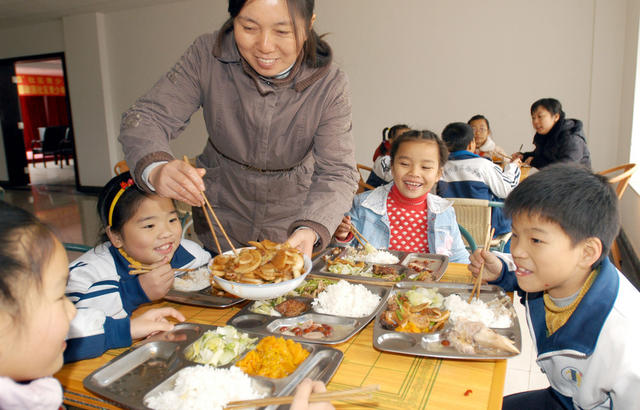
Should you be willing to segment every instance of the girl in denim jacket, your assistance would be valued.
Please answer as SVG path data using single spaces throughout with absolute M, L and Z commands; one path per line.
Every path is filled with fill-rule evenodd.
M 415 252 L 443 254 L 449 256 L 451 262 L 468 263 L 469 255 L 465 247 L 460 233 L 451 201 L 429 193 L 442 174 L 442 168 L 448 157 L 448 151 L 444 143 L 436 134 L 428 130 L 422 131 L 412 130 L 404 133 L 393 141 L 390 154 L 393 178 L 393 182 L 356 196 L 351 209 L 337 229 L 334 235 L 338 242 L 349 243 L 354 239 L 350 231 L 352 224 L 375 248 Z

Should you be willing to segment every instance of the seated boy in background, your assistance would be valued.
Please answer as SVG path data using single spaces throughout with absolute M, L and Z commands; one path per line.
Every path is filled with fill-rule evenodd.
M 492 201 L 498 201 L 504 199 L 520 181 L 520 172 L 519 161 L 508 163 L 503 171 L 500 166 L 474 153 L 476 147 L 472 128 L 467 123 L 457 122 L 446 126 L 442 133 L 442 138 L 449 150 L 450 154 L 448 160 L 443 169 L 443 175 L 438 185 L 438 195 L 447 198 L 465 198 L 484 199 Z M 497 236 L 511 231 L 511 221 L 503 215 L 502 208 L 492 208 L 492 219 L 491 223 Z
M 492 253 L 478 249 L 471 257 L 470 271 L 476 276 L 484 260 L 483 278 L 510 291 L 517 290 L 526 306 L 529 329 L 537 350 L 537 362 L 547 376 L 551 386 L 547 389 L 519 393 L 505 397 L 502 409 L 605 409 L 632 409 L 640 404 L 640 325 L 640 294 L 606 257 L 619 229 L 618 198 L 606 179 L 574 164 L 558 164 L 547 167 L 523 181 L 505 200 L 505 213 L 513 219 L 511 254 L 501 254 L 502 260 Z

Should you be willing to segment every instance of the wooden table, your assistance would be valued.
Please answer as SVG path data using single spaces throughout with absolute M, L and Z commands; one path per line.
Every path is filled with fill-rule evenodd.
M 372 346 L 373 322 L 346 343 L 333 346 L 344 352 L 344 360 L 328 385 L 328 390 L 339 390 L 373 384 L 379 384 L 381 388 L 370 402 L 357 403 L 334 402 L 337 409 L 359 408 L 414 409 L 501 409 L 506 369 L 506 360 L 474 361 L 425 358 L 377 351 Z M 87 375 L 127 349 L 114 349 L 97 358 L 65 365 L 56 375 L 64 387 L 64 404 L 83 408 L 117 408 L 83 388 L 82 381 Z M 160 302 L 142 307 L 135 314 L 139 314 L 150 307 L 171 306 L 181 311 L 189 322 L 224 325 L 240 308 L 215 309 Z M 472 282 L 464 264 L 451 263 L 441 281 L 452 282 Z

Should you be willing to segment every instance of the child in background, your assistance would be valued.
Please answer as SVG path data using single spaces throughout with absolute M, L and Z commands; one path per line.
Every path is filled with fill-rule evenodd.
M 491 131 L 488 119 L 484 116 L 479 114 L 474 116 L 466 123 L 470 125 L 473 131 L 476 148 L 474 153 L 480 156 L 493 160 L 493 157 L 498 157 L 502 159 L 511 157 L 500 147 L 496 145 L 495 141 L 491 137 Z
M 447 198 L 465 198 L 486 199 L 492 201 L 498 201 L 505 198 L 519 182 L 520 174 L 519 160 L 506 164 L 504 171 L 496 164 L 473 153 L 475 149 L 474 133 L 470 126 L 461 122 L 448 124 L 442 132 L 442 138 L 450 152 L 448 160 L 444 167 L 442 180 L 438 185 L 438 195 Z M 501 235 L 511 231 L 511 221 L 503 215 L 502 209 L 493 207 L 491 224 L 495 229 L 495 235 Z
M 478 250 L 471 257 L 470 271 L 476 276 L 484 260 L 484 278 L 508 291 L 518 290 L 526 307 L 530 332 L 537 350 L 537 362 L 548 377 L 551 388 L 505 396 L 503 408 L 520 410 L 537 408 L 634 409 L 640 402 L 640 323 L 637 316 L 640 311 L 640 294 L 606 257 L 619 229 L 618 199 L 606 179 L 574 164 L 560 164 L 549 166 L 524 180 L 506 199 L 505 212 L 514 219 L 511 255 L 503 255 L 504 261 L 488 251 Z
M 145 193 L 134 184 L 128 171 L 109 181 L 101 192 L 98 201 L 98 212 L 105 229 L 104 243 L 89 251 L 69 265 L 70 277 L 66 293 L 78 309 L 78 314 L 71 325 L 65 361 L 72 361 L 99 356 L 108 349 L 129 346 L 133 339 L 141 338 L 158 331 L 169 330 L 174 326 L 165 319 L 170 316 L 183 322 L 184 318 L 177 310 L 170 308 L 152 309 L 133 319 L 129 316 L 139 305 L 164 297 L 171 288 L 174 278 L 174 269 L 200 267 L 209 261 L 210 255 L 197 244 L 185 239 L 181 240 L 181 225 L 172 199 Z M 132 264 L 150 265 L 152 271 L 137 275 L 130 274 Z
M 429 193 L 441 175 L 443 166 L 447 160 L 447 149 L 441 139 L 431 131 L 423 131 L 411 130 L 394 139 L 390 152 L 393 182 L 356 196 L 351 209 L 334 234 L 337 241 L 350 242 L 354 239 L 350 231 L 352 223 L 372 245 L 379 249 L 389 249 L 414 252 L 433 253 L 448 255 L 452 262 L 466 263 L 469 255 L 464 246 L 451 202 Z
M 391 173 L 391 160 L 389 155 L 392 142 L 394 139 L 403 133 L 410 130 L 406 124 L 398 124 L 388 128 L 383 128 L 383 142 L 379 145 L 374 154 L 372 171 L 369 175 L 366 181 L 367 184 L 373 186 L 374 188 L 392 181 L 393 177 Z
M 68 276 L 66 252 L 49 228 L 25 211 L 0 201 L 0 405 L 1 409 L 58 409 L 62 402 L 62 389 L 59 382 L 51 376 L 62 367 L 65 341 L 70 322 L 76 313 L 76 309 L 65 295 L 65 287 Z

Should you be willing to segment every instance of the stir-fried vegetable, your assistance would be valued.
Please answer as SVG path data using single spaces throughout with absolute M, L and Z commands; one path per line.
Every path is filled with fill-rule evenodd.
M 206 364 L 216 367 L 228 364 L 246 350 L 252 348 L 257 340 L 257 338 L 251 338 L 245 333 L 240 332 L 231 326 L 218 327 L 216 330 L 210 330 L 205 333 L 185 350 L 185 354 L 186 358 L 197 363 Z
M 432 288 L 418 288 L 409 290 L 405 294 L 409 301 L 412 306 L 416 306 L 428 303 L 430 307 L 440 308 L 442 307 L 444 298 L 436 289 Z

